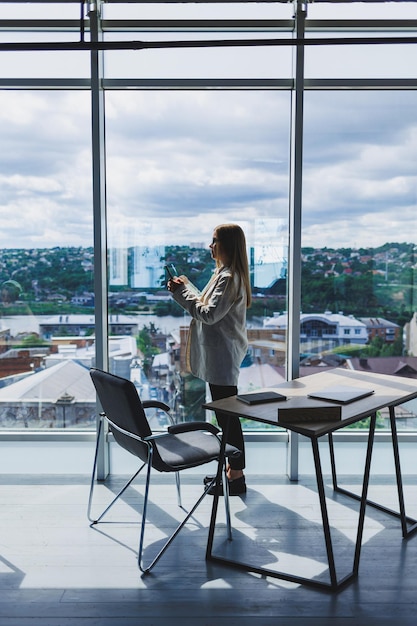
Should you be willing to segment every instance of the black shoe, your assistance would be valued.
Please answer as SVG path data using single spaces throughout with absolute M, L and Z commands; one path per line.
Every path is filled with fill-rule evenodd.
M 211 475 L 208 475 L 204 477 L 203 481 L 204 485 L 208 485 L 210 483 L 214 480 L 216 476 L 215 475 L 209 476 Z
M 229 480 L 228 484 L 229 488 L 229 496 L 236 496 L 244 494 L 247 490 L 244 476 L 238 478 L 233 480 Z M 223 482 L 218 486 L 214 485 L 209 489 L 208 494 L 215 495 L 217 489 L 218 489 L 218 493 L 221 497 L 223 494 Z

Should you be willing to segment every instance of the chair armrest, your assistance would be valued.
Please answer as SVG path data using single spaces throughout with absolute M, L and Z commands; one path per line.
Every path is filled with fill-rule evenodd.
M 217 427 L 212 424 L 208 422 L 202 421 L 194 421 L 190 422 L 184 422 L 167 427 L 170 434 L 177 434 L 182 432 L 186 432 L 198 430 L 203 430 L 211 432 L 211 433 L 216 435 L 221 431 Z
M 166 404 L 157 400 L 146 400 L 142 402 L 142 405 L 144 409 L 153 408 L 158 408 L 166 412 L 170 412 L 170 407 Z
M 142 441 L 147 442 L 166 437 L 170 434 L 169 433 L 165 431 L 166 432 L 162 432 L 154 433 L 146 437 L 142 438 Z

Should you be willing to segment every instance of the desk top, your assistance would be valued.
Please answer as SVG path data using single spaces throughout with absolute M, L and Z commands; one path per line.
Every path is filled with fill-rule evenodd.
M 287 400 L 283 402 L 273 402 L 266 404 L 248 405 L 238 400 L 235 396 L 204 404 L 203 408 L 221 412 L 233 416 L 237 416 L 285 428 L 312 438 L 321 436 L 349 425 L 368 417 L 373 413 L 385 407 L 396 406 L 417 397 L 417 381 L 395 376 L 347 370 L 342 368 L 334 369 L 304 377 L 269 388 L 277 391 L 287 396 Z M 374 393 L 370 396 L 341 406 L 342 414 L 342 419 L 337 421 L 324 421 L 283 423 L 278 421 L 278 409 L 284 406 L 290 408 L 301 409 L 306 406 L 330 406 L 327 402 L 307 398 L 308 394 L 336 385 L 347 385 L 356 387 L 360 390 L 373 389 Z

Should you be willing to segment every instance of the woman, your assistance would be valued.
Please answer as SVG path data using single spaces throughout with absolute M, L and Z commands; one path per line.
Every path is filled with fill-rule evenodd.
M 240 367 L 247 350 L 246 309 L 251 305 L 251 293 L 245 236 L 241 228 L 235 224 L 223 224 L 214 229 L 212 242 L 210 246 L 211 254 L 216 263 L 216 269 L 212 277 L 202 292 L 197 294 L 185 277 L 175 277 L 168 281 L 168 288 L 172 293 L 175 300 L 192 316 L 187 343 L 187 365 L 190 372 L 208 383 L 213 401 L 237 394 L 237 386 Z M 222 430 L 229 424 L 228 443 L 243 451 L 238 459 L 231 459 L 227 471 L 230 495 L 238 495 L 246 492 L 246 485 L 243 470 L 245 466 L 245 455 L 243 434 L 239 418 L 226 417 L 218 414 L 217 419 Z

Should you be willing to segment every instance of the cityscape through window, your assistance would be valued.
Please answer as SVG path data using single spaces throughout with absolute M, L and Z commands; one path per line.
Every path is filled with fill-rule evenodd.
M 417 2 L 398 2 L 364 8 L 363 3 L 261 3 L 257 14 L 252 3 L 169 4 L 164 29 L 157 22 L 159 4 L 99 2 L 79 20 L 80 3 L 0 3 L 0 103 L 1 189 L 0 280 L 2 287 L 0 330 L 0 431 L 95 430 L 97 400 L 89 376 L 89 367 L 105 365 L 113 372 L 134 381 L 143 399 L 157 398 L 170 404 L 176 419 L 212 419 L 200 408 L 206 398 L 206 385 L 186 372 L 185 356 L 189 317 L 175 304 L 166 288 L 165 264 L 203 288 L 215 268 L 208 248 L 216 225 L 235 221 L 245 230 L 254 300 L 247 317 L 249 348 L 241 368 L 239 387 L 244 392 L 280 384 L 294 371 L 301 377 L 333 366 L 417 378 L 416 236 L 417 162 L 417 75 L 412 52 L 417 44 L 372 44 L 372 37 L 408 36 L 417 20 Z M 296 14 L 305 21 L 305 38 L 335 38 L 326 46 L 305 45 L 301 61 L 292 45 L 262 46 L 128 49 L 131 41 L 274 39 L 289 43 L 297 33 Z M 95 38 L 106 44 L 127 44 L 101 51 L 58 49 L 60 44 Z M 399 428 L 405 431 L 417 429 L 416 402 L 400 407 Z M 99 332 L 96 322 L 104 310 L 107 321 L 106 334 Z M 362 37 L 361 45 L 336 43 L 341 37 Z M 194 19 L 197 25 L 184 34 L 181 20 Z M 166 426 L 157 410 L 152 418 L 160 429 Z M 56 42 L 56 51 L 41 50 L 41 43 Z M 384 430 L 389 415 L 378 415 L 378 427 Z M 30 52 L 17 49 L 23 41 L 35 46 Z M 100 256 L 106 258 L 104 275 L 97 270 Z

